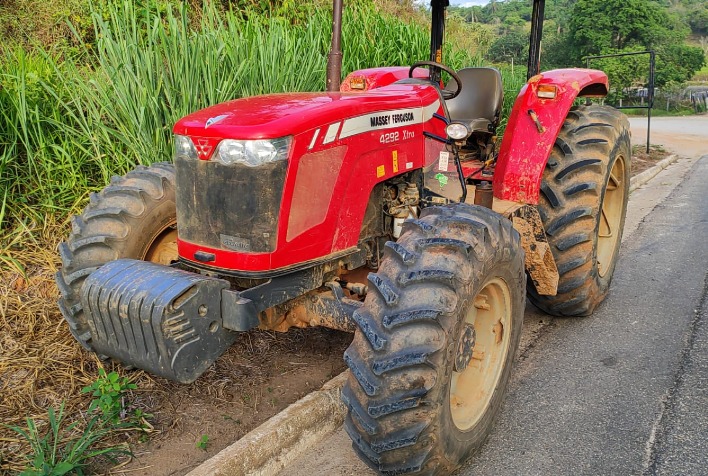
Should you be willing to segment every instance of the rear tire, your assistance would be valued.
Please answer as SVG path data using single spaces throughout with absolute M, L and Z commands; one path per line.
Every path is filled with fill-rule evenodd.
M 553 148 L 544 172 L 538 207 L 560 275 L 557 296 L 539 296 L 530 280 L 528 286 L 529 300 L 546 313 L 558 316 L 587 316 L 606 298 L 617 260 L 626 213 L 629 190 L 631 148 L 628 119 L 614 108 L 602 106 L 581 106 L 570 111 Z
M 351 371 L 341 397 L 349 409 L 345 424 L 356 452 L 369 466 L 383 474 L 447 474 L 458 466 L 485 441 L 503 399 L 520 336 L 525 296 L 524 261 L 518 235 L 509 221 L 488 209 L 464 204 L 426 208 L 420 219 L 406 221 L 400 240 L 387 243 L 379 273 L 369 275 L 370 289 L 363 307 L 353 314 L 359 328 L 344 358 Z
M 74 337 L 88 350 L 92 350 L 90 329 L 81 306 L 80 293 L 84 281 L 94 271 L 104 264 L 122 257 L 168 264 L 177 258 L 176 238 L 175 173 L 173 164 L 167 163 L 157 163 L 148 167 L 140 166 L 122 177 L 113 177 L 110 184 L 97 194 L 91 194 L 89 203 L 82 215 L 72 217 L 72 232 L 67 240 L 59 245 L 62 267 L 55 277 L 60 292 L 59 307 Z

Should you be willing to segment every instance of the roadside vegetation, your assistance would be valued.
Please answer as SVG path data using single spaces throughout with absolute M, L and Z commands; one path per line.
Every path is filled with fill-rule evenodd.
M 65 412 L 65 403 L 61 402 L 58 409 L 51 407 L 47 410 L 47 428 L 40 430 L 42 424 L 29 417 L 25 420 L 26 428 L 15 426 L 9 427 L 21 437 L 31 447 L 31 452 L 25 456 L 27 461 L 22 474 L 28 476 L 32 475 L 59 476 L 66 474 L 84 474 L 87 466 L 97 458 L 104 458 L 114 462 L 116 456 L 130 454 L 129 447 L 125 444 L 114 446 L 102 445 L 104 439 L 116 430 L 141 430 L 140 421 L 137 425 L 133 424 L 137 414 L 126 417 L 127 409 L 123 407 L 126 390 L 137 388 L 134 384 L 129 384 L 126 377 L 120 377 L 115 371 L 108 374 L 101 367 L 98 377 L 93 383 L 82 390 L 83 393 L 91 392 L 93 397 L 86 416 L 87 421 L 77 420 L 69 421 Z

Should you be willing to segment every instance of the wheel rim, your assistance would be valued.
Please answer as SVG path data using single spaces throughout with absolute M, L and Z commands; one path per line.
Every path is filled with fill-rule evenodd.
M 452 419 L 457 428 L 463 432 L 475 426 L 487 410 L 504 368 L 509 354 L 511 330 L 511 299 L 508 285 L 502 279 L 496 278 L 487 283 L 476 296 L 465 317 L 465 321 L 457 351 L 456 366 L 452 373 L 449 397 L 449 401 Z M 465 337 L 472 335 L 473 346 L 465 348 Z
M 625 172 L 624 159 L 620 156 L 615 161 L 609 176 L 599 218 L 597 246 L 597 259 L 598 273 L 602 277 L 608 273 L 616 249 L 619 244 L 620 230 L 622 214 L 625 203 Z
M 150 243 L 142 259 L 143 260 L 165 265 L 169 265 L 178 258 L 177 243 L 177 235 L 176 222 L 173 221 L 158 231 L 149 242 Z

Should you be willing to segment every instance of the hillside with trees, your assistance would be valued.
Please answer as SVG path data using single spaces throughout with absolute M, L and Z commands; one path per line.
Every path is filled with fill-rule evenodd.
M 656 84 L 660 87 L 690 80 L 705 64 L 708 51 L 708 7 L 703 0 L 546 0 L 544 34 L 542 48 L 542 69 L 585 65 L 585 56 L 645 50 L 650 49 L 657 52 L 657 67 Z M 532 6 L 531 0 L 509 0 L 502 2 L 493 0 L 483 7 L 452 7 L 451 12 L 468 22 L 488 25 L 495 29 L 497 39 L 491 44 L 486 54 L 487 59 L 499 63 L 515 62 L 525 64 Z M 625 81 L 628 70 L 634 71 L 633 83 L 646 83 L 647 68 L 634 60 L 620 60 L 612 59 L 593 66 L 606 69 L 612 79 Z

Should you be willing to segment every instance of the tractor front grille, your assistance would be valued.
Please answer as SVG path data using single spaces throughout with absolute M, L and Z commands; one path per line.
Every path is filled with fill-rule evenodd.
M 192 160 L 179 155 L 175 160 L 177 180 L 177 222 L 180 239 L 213 248 L 244 252 L 271 252 L 275 250 L 278 219 L 288 161 L 284 160 L 253 167 L 237 164 L 225 165 L 215 160 Z

